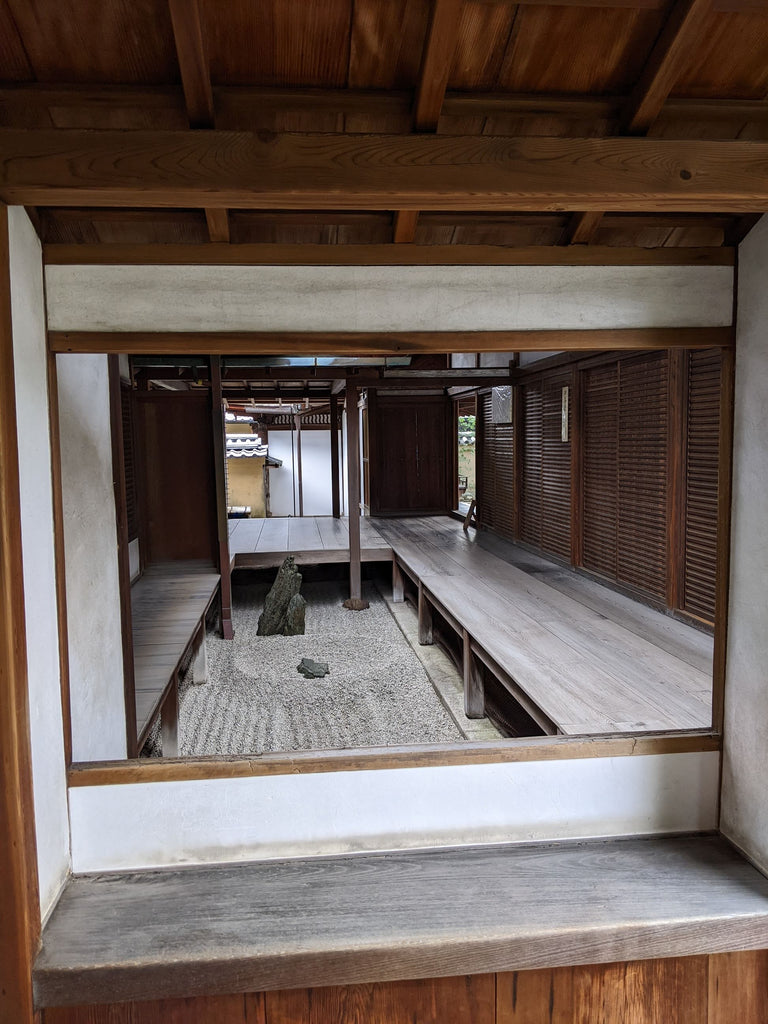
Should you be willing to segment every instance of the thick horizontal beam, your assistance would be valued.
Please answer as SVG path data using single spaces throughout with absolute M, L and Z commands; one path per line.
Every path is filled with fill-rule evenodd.
M 734 265 L 734 249 L 729 247 L 665 247 L 653 249 L 591 246 L 577 247 L 538 246 L 522 248 L 488 245 L 413 245 L 391 244 L 368 245 L 278 244 L 211 244 L 128 245 L 122 244 L 46 244 L 43 250 L 45 264 L 51 265 L 298 265 L 401 266 L 405 265 L 524 266 L 577 266 Z
M 0 198 L 7 203 L 30 205 L 303 209 L 330 206 L 339 209 L 694 211 L 753 212 L 768 210 L 768 143 L 679 141 L 639 138 L 572 139 L 475 137 L 469 136 L 277 134 L 208 131 L 144 132 L 8 129 L 0 131 Z
M 136 355 L 186 355 L 219 354 L 224 356 L 245 355 L 319 355 L 352 356 L 468 352 L 651 350 L 679 348 L 733 347 L 733 330 L 729 327 L 700 328 L 647 328 L 592 330 L 364 332 L 49 332 L 49 349 L 56 353 L 114 353 Z

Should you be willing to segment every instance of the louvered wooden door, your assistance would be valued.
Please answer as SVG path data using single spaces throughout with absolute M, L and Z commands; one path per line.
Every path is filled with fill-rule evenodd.
M 687 425 L 685 451 L 684 571 L 681 609 L 709 623 L 714 622 L 715 604 L 719 445 L 721 394 L 721 354 L 719 350 L 703 350 L 689 353 L 687 392 Z
M 561 558 L 571 559 L 571 433 L 569 425 L 568 439 L 562 439 L 562 414 L 563 388 L 570 386 L 572 377 L 570 371 L 561 374 L 541 376 L 526 383 L 522 390 L 524 433 L 521 508 L 521 539 Z
M 663 600 L 666 590 L 667 554 L 667 520 L 668 359 L 665 352 L 629 359 L 583 372 L 584 425 L 583 475 L 583 563 L 584 567 Z
M 485 527 L 493 530 L 510 539 L 514 539 L 514 427 L 512 422 L 493 424 L 492 419 L 492 396 L 490 391 L 478 397 L 478 419 L 481 425 L 479 433 L 479 479 L 480 485 L 478 496 L 479 522 Z

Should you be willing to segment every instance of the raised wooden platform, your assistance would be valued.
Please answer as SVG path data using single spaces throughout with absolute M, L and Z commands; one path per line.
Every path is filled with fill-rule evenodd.
M 132 632 L 138 748 L 142 746 L 152 722 L 161 706 L 165 705 L 167 718 L 174 718 L 174 701 L 179 665 L 192 644 L 202 644 L 204 640 L 204 622 L 207 611 L 218 591 L 220 576 L 208 565 L 196 562 L 175 562 L 150 566 L 131 588 Z M 175 720 L 164 723 L 169 734 L 175 727 Z
M 232 568 L 266 568 L 279 566 L 287 555 L 293 555 L 298 564 L 306 565 L 344 562 L 349 560 L 349 541 L 348 520 L 325 517 L 306 517 L 229 520 L 229 543 Z M 391 548 L 383 540 L 369 518 L 361 520 L 361 560 L 366 561 L 389 561 L 392 556 Z
M 768 946 L 768 881 L 719 837 L 687 837 L 464 849 L 257 863 L 75 878 L 68 885 L 45 930 L 34 972 L 34 988 L 38 1007 L 347 984 L 757 949 Z
M 475 718 L 483 713 L 482 685 L 476 661 L 488 667 L 545 733 L 588 734 L 709 728 L 711 721 L 711 637 L 623 597 L 511 545 L 475 531 L 464 532 L 459 522 L 439 516 L 421 519 L 375 520 L 377 529 L 393 548 L 396 564 L 418 584 L 422 642 L 431 643 L 431 609 L 439 611 L 459 635 L 465 646 L 465 694 L 468 714 Z M 559 587 L 546 582 L 545 566 L 561 579 Z

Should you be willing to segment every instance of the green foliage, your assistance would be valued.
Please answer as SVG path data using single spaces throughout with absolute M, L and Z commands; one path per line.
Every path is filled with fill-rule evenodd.
M 458 417 L 458 429 L 460 433 L 474 433 L 476 428 L 476 415 L 465 415 Z

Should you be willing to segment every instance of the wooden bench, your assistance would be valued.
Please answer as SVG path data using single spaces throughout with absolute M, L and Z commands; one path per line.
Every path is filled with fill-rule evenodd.
M 132 631 L 137 737 L 137 747 L 140 752 L 158 712 L 161 717 L 163 756 L 178 756 L 178 679 L 180 667 L 191 650 L 197 651 L 193 672 L 197 681 L 207 678 L 207 664 L 205 643 L 205 620 L 209 609 L 219 590 L 220 577 L 208 564 L 195 562 L 175 562 L 151 565 L 131 588 Z
M 433 618 L 436 611 L 457 635 L 461 644 L 466 716 L 474 719 L 485 716 L 484 676 L 490 671 L 544 734 L 585 734 L 709 728 L 711 721 L 711 675 L 498 557 L 469 538 L 457 523 L 436 518 L 429 520 L 376 521 L 376 526 L 393 548 L 393 600 L 404 599 L 404 578 L 410 579 L 417 590 L 420 643 L 433 643 Z

